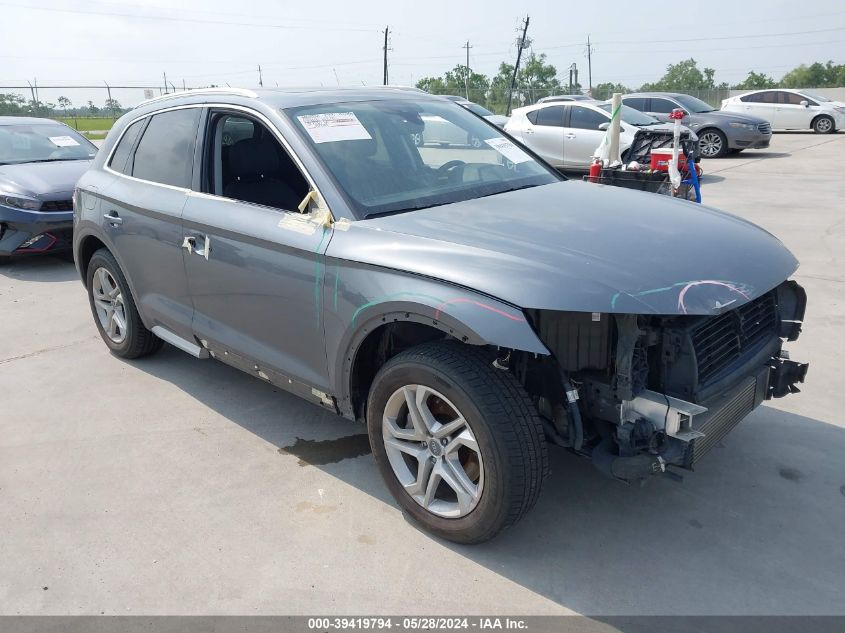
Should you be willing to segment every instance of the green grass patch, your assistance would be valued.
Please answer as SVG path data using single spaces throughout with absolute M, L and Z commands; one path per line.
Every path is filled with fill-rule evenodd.
M 110 130 L 114 123 L 111 117 L 59 117 L 58 120 L 76 129 L 81 132 L 96 130 Z
M 90 140 L 102 140 L 106 138 L 107 134 L 106 132 L 81 132 L 85 137 Z

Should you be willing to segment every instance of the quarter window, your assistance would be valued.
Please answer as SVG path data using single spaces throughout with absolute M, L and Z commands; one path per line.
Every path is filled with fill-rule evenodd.
M 117 145 L 110 161 L 109 165 L 113 170 L 130 176 L 132 170 L 129 160 L 133 146 L 144 126 L 146 119 L 133 122 L 126 130 Z
M 564 106 L 552 106 L 544 108 L 538 110 L 536 124 L 542 126 L 563 127 L 563 122 Z
M 600 125 L 609 121 L 608 116 L 604 114 L 585 107 L 577 106 L 571 106 L 570 121 L 569 127 L 597 131 Z
M 137 178 L 163 184 L 186 188 L 190 188 L 197 127 L 200 112 L 200 108 L 188 108 L 165 112 L 152 116 L 135 152 L 132 175 Z

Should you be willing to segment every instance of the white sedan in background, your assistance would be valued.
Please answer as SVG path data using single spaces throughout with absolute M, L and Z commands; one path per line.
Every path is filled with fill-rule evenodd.
M 825 97 L 801 90 L 785 89 L 771 89 L 754 91 L 732 97 L 722 101 L 721 110 L 749 114 L 763 118 L 769 121 L 774 129 L 795 130 L 812 130 L 817 133 L 831 133 L 845 126 L 845 103 L 831 100 Z
M 603 140 L 611 118 L 610 103 L 597 101 L 576 101 L 572 102 L 548 102 L 515 109 L 504 130 L 522 142 L 554 167 L 567 170 L 587 170 Z M 624 105 L 621 107 L 620 150 L 624 157 L 625 151 L 631 147 L 638 131 L 643 130 L 673 135 L 673 124 L 663 123 L 655 118 Z M 683 135 L 691 135 L 697 144 L 697 138 L 691 130 L 683 126 Z

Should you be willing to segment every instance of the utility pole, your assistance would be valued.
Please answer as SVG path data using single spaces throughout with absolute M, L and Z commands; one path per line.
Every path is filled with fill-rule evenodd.
M 383 61 L 383 85 L 388 85 L 388 45 L 389 27 L 386 27 L 384 31 Z
M 588 79 L 589 93 L 592 97 L 592 84 L 591 63 L 591 59 L 592 47 L 590 41 L 590 36 L 588 35 L 586 48 L 588 63 Z
M 466 49 L 466 64 L 465 83 L 466 97 L 469 101 L 468 82 L 470 72 L 469 59 L 469 51 L 472 47 L 468 39 L 466 43 L 463 47 Z
M 106 84 L 108 99 L 108 103 L 111 113 L 113 121 L 115 120 L 114 103 L 112 100 L 110 87 L 107 82 L 104 81 L 105 86 Z
M 164 93 L 167 94 L 168 92 L 167 87 L 168 83 L 166 77 L 166 72 L 163 72 L 164 88 Z
M 517 57 L 513 72 L 512 79 L 508 95 L 508 99 L 506 111 L 506 115 L 510 115 L 511 110 L 512 96 L 523 49 L 525 45 L 529 23 L 529 16 L 525 17 L 523 31 L 521 39 L 519 43 Z
M 263 87 L 263 83 L 262 72 L 260 64 L 258 65 L 259 83 L 259 87 Z

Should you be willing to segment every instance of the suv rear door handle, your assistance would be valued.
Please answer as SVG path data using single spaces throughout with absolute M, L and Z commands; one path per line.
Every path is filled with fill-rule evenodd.
M 185 236 L 183 240 L 182 247 L 186 249 L 189 253 L 198 255 L 208 260 L 210 251 L 210 239 L 208 235 L 205 235 L 203 245 L 199 248 L 197 248 L 197 238 L 193 236 Z
M 104 219 L 113 226 L 117 226 L 123 224 L 123 219 L 119 217 L 116 211 L 111 211 L 104 215 Z

